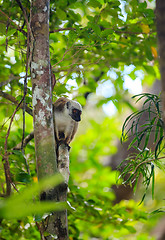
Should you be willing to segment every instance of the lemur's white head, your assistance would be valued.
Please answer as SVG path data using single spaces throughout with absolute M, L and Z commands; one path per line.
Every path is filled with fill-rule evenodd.
M 66 107 L 69 112 L 69 114 L 73 120 L 75 120 L 77 122 L 81 121 L 82 106 L 77 102 L 72 100 L 70 100 L 66 103 Z

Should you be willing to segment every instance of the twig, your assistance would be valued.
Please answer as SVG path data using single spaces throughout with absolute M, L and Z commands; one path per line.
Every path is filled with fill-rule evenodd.
M 67 28 L 62 28 L 53 30 L 48 33 L 53 33 L 63 31 L 71 30 L 76 31 L 76 28 L 69 27 Z
M 0 104 L 4 104 L 13 106 L 15 104 L 12 103 L 0 101 Z
M 67 70 L 68 69 L 64 70 L 62 70 L 59 72 L 63 71 L 67 71 L 67 73 L 59 77 L 57 80 L 58 81 L 63 78 L 67 76 L 72 72 L 74 71 L 78 71 L 81 72 L 79 71 L 83 72 L 88 71 L 88 69 L 84 70 L 85 69 L 77 69 L 77 67 L 80 63 L 81 64 L 83 63 L 74 62 L 71 64 L 67 66 L 69 67 L 73 67 L 71 66 L 76 65 L 76 67 L 71 68 Z M 89 66 L 93 64 L 97 64 L 103 59 L 98 59 L 96 62 L 83 64 L 83 67 L 85 65 Z
M 0 9 L 0 13 L 6 17 L 7 17 L 8 21 L 9 19 L 10 21 L 11 22 L 16 26 L 17 30 L 24 34 L 26 37 L 27 35 L 27 33 L 16 24 L 9 16 Z
M 165 158 L 165 156 L 163 157 L 162 157 L 155 159 L 151 159 L 144 161 L 140 163 L 136 166 L 134 171 L 133 174 L 134 175 L 139 167 L 144 164 L 150 163 L 150 162 L 163 159 Z
M 16 98 L 11 95 L 0 90 L 0 96 L 10 101 L 16 105 L 20 104 L 19 103 L 16 99 L 14 99 Z M 31 108 L 29 108 L 26 104 L 25 109 L 25 110 L 29 115 L 33 116 L 33 113 Z M 21 102 L 20 107 L 21 108 L 23 108 L 23 104 Z
M 19 77 L 13 76 L 11 77 L 7 80 L 2 82 L 0 82 L 0 87 L 4 86 L 11 82 L 12 81 L 17 79 L 17 80 L 21 78 L 18 76 Z
M 2 162 L 4 162 L 3 165 L 4 165 L 4 169 L 6 181 L 6 194 L 4 195 L 9 196 L 11 192 L 11 178 L 10 167 L 8 159 L 8 154 L 5 154 L 2 159 Z
M 29 34 L 29 36 L 27 36 L 29 41 L 30 36 L 32 41 L 33 39 L 33 35 L 31 30 L 30 23 L 29 23 L 27 15 L 25 10 L 20 0 L 16 0 L 22 11 L 24 15 L 25 20 L 27 25 L 27 29 Z
M 21 104 L 23 100 L 23 97 L 17 106 L 13 114 L 12 115 L 9 126 L 5 140 L 5 144 L 4 147 L 6 154 L 7 152 L 7 143 L 10 131 L 13 120 L 16 113 L 21 105 Z
M 41 239 L 41 240 L 45 240 L 44 233 L 44 227 L 42 222 L 36 222 L 38 221 L 35 222 L 38 229 L 40 233 Z
M 34 132 L 32 132 L 24 138 L 23 142 L 23 147 L 25 148 L 28 143 L 34 138 Z M 20 143 L 16 145 L 13 149 L 14 150 L 21 150 L 21 145 L 22 143 Z
M 25 114 L 26 102 L 25 98 L 27 93 L 27 82 L 28 70 L 29 64 L 30 48 L 30 37 L 33 37 L 31 29 L 26 12 L 20 0 L 16 0 L 16 1 L 21 9 L 23 13 L 27 26 L 27 31 L 28 29 L 27 36 L 27 45 L 26 62 L 26 72 L 24 80 L 24 88 L 23 105 L 23 131 L 21 147 L 22 154 L 24 155 L 26 165 L 28 173 L 29 175 L 30 173 L 30 172 L 26 157 L 25 158 L 24 147 L 25 130 Z
M 20 106 L 23 100 L 23 97 L 22 100 L 20 102 L 17 106 L 13 114 L 12 115 L 9 126 L 6 136 L 5 141 L 4 147 L 4 151 L 5 151 L 3 159 L 4 163 L 4 168 L 6 180 L 7 188 L 7 193 L 6 193 L 8 197 L 11 193 L 11 184 L 17 192 L 18 192 L 18 191 L 15 185 L 12 181 L 11 177 L 10 166 L 8 158 L 7 146 L 9 134 L 10 134 L 11 127 L 14 117 Z
M 79 63 L 75 62 L 79 60 L 79 55 L 76 59 L 75 57 L 79 52 L 85 50 L 83 49 L 88 49 L 91 45 L 90 44 L 85 46 L 76 46 L 73 44 L 72 46 L 65 51 L 61 60 L 52 66 L 54 67 L 58 64 L 63 61 L 65 57 L 68 53 L 70 51 L 75 48 L 79 48 L 78 49 L 70 58 L 66 59 L 67 60 L 74 59 L 72 63 L 73 64 L 68 65 L 68 67 L 72 66 L 76 64 L 79 65 L 77 64 Z M 72 70 L 71 68 L 69 69 L 67 74 L 58 78 L 57 80 L 58 80 L 68 75 L 69 75 Z M 97 43 L 96 43 L 91 46 L 98 46 L 97 45 Z M 100 61 L 102 59 L 99 59 L 96 63 Z M 89 64 L 93 64 L 95 63 L 91 63 Z M 89 65 L 88 63 L 87 65 Z
M 102 31 L 107 30 L 113 30 L 115 33 L 122 34 L 137 35 L 142 34 L 147 35 L 153 33 L 157 32 L 155 31 L 151 31 L 148 33 L 142 32 L 138 32 L 124 31 L 116 30 L 112 28 L 106 28 L 100 27 Z M 48 33 L 51 33 L 49 34 L 63 31 L 67 31 L 69 30 L 74 31 L 78 30 L 75 28 L 69 27 L 67 28 L 61 28 L 53 30 L 52 30 Z M 80 28 L 80 30 L 83 30 L 83 28 Z
M 16 46 L 18 45 L 20 50 L 16 49 L 12 48 L 14 47 L 8 46 L 8 48 L 10 48 L 12 50 L 21 54 L 26 54 L 26 53 L 25 49 L 21 48 L 21 46 L 17 43 L 15 43 L 15 47 Z

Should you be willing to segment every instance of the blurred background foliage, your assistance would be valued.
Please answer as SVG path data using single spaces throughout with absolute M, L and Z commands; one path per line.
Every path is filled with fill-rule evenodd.
M 135 239 L 139 240 L 162 239 L 159 235 L 163 236 L 161 228 L 164 222 L 163 212 L 157 211 L 164 207 L 164 173 L 156 169 L 156 183 L 154 199 L 153 200 L 149 190 L 143 203 L 139 206 L 144 190 L 142 182 L 139 183 L 135 194 L 127 194 L 127 186 L 123 191 L 122 196 L 119 201 L 114 188 L 120 172 L 116 170 L 124 155 L 129 155 L 124 144 L 122 148 L 118 141 L 121 136 L 121 126 L 127 116 L 134 111 L 140 108 L 140 104 L 135 105 L 131 98 L 132 94 L 137 94 L 150 89 L 156 80 L 160 78 L 158 62 L 156 33 L 154 9 L 156 1 L 134 0 L 84 0 L 80 1 L 70 0 L 51 1 L 50 0 L 50 53 L 52 69 L 57 81 L 53 93 L 53 102 L 60 96 L 65 96 L 78 100 L 83 106 L 83 115 L 77 136 L 71 145 L 70 160 L 70 181 L 68 199 L 70 206 L 68 210 L 70 239 Z M 3 165 L 4 148 L 5 140 L 11 117 L 16 107 L 9 97 L 13 96 L 19 102 L 24 92 L 24 84 L 26 61 L 27 29 L 23 14 L 17 2 L 9 0 L 0 0 L 0 138 L 0 239 L 41 239 L 37 226 L 37 221 L 40 221 L 43 213 L 42 208 L 36 200 L 35 211 L 30 210 L 35 196 L 33 187 L 37 179 L 36 174 L 34 140 L 30 141 L 25 148 L 25 152 L 13 148 L 22 141 L 23 127 L 22 109 L 18 111 L 14 118 L 8 140 L 8 148 L 10 168 L 12 180 L 20 194 L 20 199 L 18 193 L 12 188 L 13 204 L 4 198 L 6 191 L 5 177 Z M 26 96 L 26 103 L 31 109 L 32 105 L 32 92 L 30 74 L 28 72 L 28 90 Z M 33 121 L 31 116 L 26 113 L 25 130 L 25 137 L 33 130 Z M 30 1 L 22 0 L 22 4 L 26 11 L 28 17 L 30 17 Z M 29 203 L 29 215 L 24 204 L 15 209 L 16 202 Z M 53 210 L 56 206 L 45 206 L 45 211 Z M 31 198 L 27 202 L 26 188 Z M 10 94 L 5 98 L 1 93 Z M 154 90 L 159 88 L 159 81 Z M 112 156 L 117 156 L 114 162 Z M 37 218 L 34 214 L 42 215 Z M 118 185 L 122 184 L 119 180 Z

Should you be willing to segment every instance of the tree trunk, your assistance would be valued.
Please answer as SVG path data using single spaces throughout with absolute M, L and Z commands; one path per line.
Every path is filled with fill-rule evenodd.
M 32 50 L 31 69 L 32 86 L 33 96 L 33 114 L 34 132 L 35 148 L 37 167 L 37 172 L 39 180 L 47 176 L 54 174 L 58 171 L 57 166 L 54 131 L 52 100 L 51 77 L 50 57 L 49 52 L 49 0 L 33 0 L 31 8 L 31 28 L 33 36 L 33 41 L 31 37 L 31 52 Z M 39 228 L 41 232 L 42 239 L 54 239 L 56 235 L 59 239 L 68 239 L 67 214 L 66 209 L 65 211 L 52 213 L 51 215 L 46 218 Z M 66 201 L 67 188 L 67 184 L 63 183 L 59 188 L 51 189 L 45 192 L 41 195 L 41 199 L 44 200 Z M 69 163 L 69 152 L 65 145 L 63 155 L 61 155 L 62 161 L 66 159 Z M 44 235 L 44 231 L 50 234 Z
M 44 238 L 47 240 L 51 240 L 53 235 L 55 237 L 57 237 L 55 239 L 65 240 L 69 239 L 68 232 L 68 231 L 67 210 L 65 208 L 63 211 L 54 213 L 46 219 L 47 223 L 47 226 L 45 230 L 51 234 L 51 237 L 50 235 Z M 66 144 L 60 144 L 58 150 L 58 169 L 64 178 L 64 183 L 63 183 L 58 187 L 57 192 L 57 201 L 64 202 L 68 201 L 67 200 L 67 193 L 69 177 L 69 153 L 68 146 L 64 145 Z M 55 236 L 54 234 L 55 232 Z
M 37 167 L 38 179 L 42 178 L 46 176 L 54 174 L 57 170 L 56 158 L 55 147 L 54 128 L 53 121 L 52 98 L 51 83 L 51 71 L 50 66 L 49 45 L 49 0 L 36 0 L 32 1 L 31 14 L 31 27 L 34 40 L 33 41 L 33 49 L 31 65 L 32 88 L 33 92 L 33 113 L 34 133 L 35 147 L 36 153 Z
M 164 124 L 165 122 L 165 1 L 163 0 L 156 0 L 156 17 L 157 29 L 158 45 L 159 49 L 159 53 L 160 59 L 159 57 L 160 69 L 161 76 L 162 92 L 162 101 L 163 119 Z

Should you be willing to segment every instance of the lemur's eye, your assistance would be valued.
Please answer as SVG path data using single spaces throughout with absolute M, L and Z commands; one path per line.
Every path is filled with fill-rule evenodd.
M 77 109 L 73 109 L 73 111 L 72 109 L 73 113 L 77 113 Z

